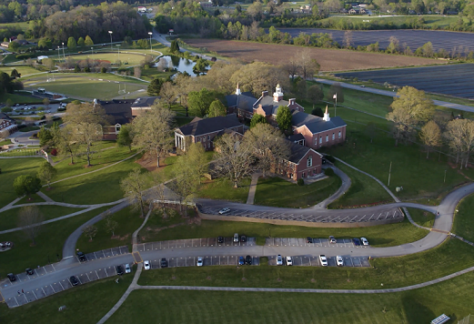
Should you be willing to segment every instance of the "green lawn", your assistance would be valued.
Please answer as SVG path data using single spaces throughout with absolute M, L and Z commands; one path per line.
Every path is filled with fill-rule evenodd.
M 44 205 L 42 206 L 38 206 L 39 211 L 42 213 L 44 220 L 54 219 L 55 218 L 73 213 L 82 210 L 78 208 L 73 208 L 51 205 Z M 8 229 L 18 227 L 18 217 L 21 207 L 17 207 L 19 208 L 14 208 L 0 213 L 0 231 Z
M 0 322 L 5 323 L 15 324 L 36 323 L 40 324 L 87 323 L 95 323 L 99 321 L 120 298 L 129 286 L 133 277 L 132 275 L 125 275 L 121 277 L 119 284 L 115 283 L 116 277 L 112 277 L 83 285 L 78 286 L 74 288 L 28 304 L 18 308 L 10 309 L 4 304 L 0 304 Z M 67 308 L 63 311 L 58 313 L 58 308 L 63 305 Z
M 147 235 L 147 241 L 170 240 L 176 239 L 203 238 L 222 236 L 231 236 L 235 233 L 245 234 L 250 237 L 256 237 L 257 244 L 263 245 L 266 237 L 305 238 L 309 236 L 323 238 L 333 235 L 337 237 L 348 237 L 346 238 L 366 236 L 371 245 L 380 247 L 389 246 L 393 246 L 416 241 L 427 235 L 427 231 L 415 227 L 406 220 L 400 223 L 367 227 L 363 228 L 320 228 L 297 226 L 276 225 L 263 223 L 220 221 L 216 221 L 202 220 L 200 224 L 192 224 L 179 226 L 172 228 L 165 229 L 154 235 L 154 233 L 145 233 L 143 229 L 140 234 Z
M 389 194 L 374 180 L 367 176 L 341 163 L 336 162 L 336 166 L 349 176 L 351 179 L 351 186 L 345 194 L 337 200 L 329 205 L 329 208 L 344 208 L 376 203 L 386 203 L 393 202 L 393 200 Z
M 474 218 L 472 213 L 474 205 L 474 195 L 470 195 L 461 201 L 458 207 L 459 212 L 456 213 L 455 218 L 454 224 L 452 232 L 474 243 Z
M 100 53 L 76 55 L 68 56 L 75 61 L 86 60 L 88 59 L 95 60 L 109 61 L 110 63 L 115 64 L 117 60 L 121 61 L 123 66 L 132 65 L 139 65 L 144 59 L 146 55 L 139 54 L 135 54 L 133 50 L 128 51 L 120 51 L 120 53 L 114 52 L 116 53 Z M 140 52 L 135 52 L 138 53 Z
M 155 68 L 150 68 L 146 69 L 142 69 L 141 76 L 140 78 L 144 80 L 151 81 L 156 78 L 161 78 L 166 79 L 174 74 L 173 72 L 161 72 L 159 71 Z
M 10 139 L 7 139 L 0 141 L 0 146 L 12 144 L 11 140 Z
M 63 245 L 68 236 L 76 229 L 91 218 L 99 214 L 110 207 L 103 208 L 94 210 L 68 219 L 47 224 L 41 227 L 41 231 L 36 240 L 38 245 L 31 247 L 31 242 L 22 231 L 0 235 L 0 241 L 12 241 L 14 245 L 13 249 L 0 253 L 0 274 L 4 274 L 12 272 L 17 273 L 21 272 L 28 267 L 35 267 L 38 265 L 43 265 L 57 261 L 62 258 L 62 253 Z
M 6 66 L 0 67 L 0 72 L 4 72 L 8 74 L 9 75 L 11 75 L 12 70 L 16 69 L 19 74 L 20 72 L 22 78 L 23 77 L 33 74 L 40 73 L 40 71 L 30 66 L 24 65 L 26 66 Z M 37 98 L 36 99 L 37 101 L 41 101 Z
M 19 103 L 36 103 L 38 102 L 38 98 L 34 98 L 26 95 L 15 94 L 5 93 L 0 95 L 0 102 L 6 102 L 9 98 L 14 104 Z
M 334 194 L 342 184 L 341 179 L 335 175 L 327 179 L 321 180 L 312 184 L 300 186 L 278 177 L 259 179 L 255 196 L 254 204 L 259 205 L 265 205 L 279 207 L 289 207 L 296 208 L 313 206 Z
M 106 219 L 102 220 L 95 224 L 98 229 L 97 234 L 90 243 L 89 238 L 84 235 L 81 236 L 76 245 L 76 248 L 86 253 L 97 251 L 113 247 L 127 245 L 129 246 L 129 250 L 131 251 L 132 235 L 135 230 L 143 223 L 144 218 L 140 218 L 140 213 L 132 210 L 131 206 L 121 210 L 116 213 L 112 214 L 112 219 L 118 223 L 114 233 L 115 235 L 113 238 L 111 232 L 107 230 Z
M 13 189 L 13 182 L 15 178 L 21 175 L 36 175 L 39 165 L 45 160 L 37 158 L 32 158 L 30 159 L 0 159 L 0 168 L 2 172 L 1 176 L 0 187 L 0 207 L 2 207 L 13 201 L 17 196 Z
M 15 203 L 14 205 L 18 205 L 31 203 L 44 202 L 44 199 L 39 196 L 40 195 L 34 194 L 33 195 L 27 196 L 24 197 Z
M 210 180 L 206 179 L 202 185 L 198 193 L 197 192 L 198 197 L 232 201 L 245 203 L 247 200 L 251 179 L 249 178 L 244 179 L 239 185 L 239 187 L 235 189 L 233 185 L 229 179 L 225 178 L 219 178 L 214 180 Z
M 0 156 L 6 156 L 10 157 L 21 156 L 41 156 L 37 153 L 39 152 L 39 148 L 19 148 L 7 152 L 1 153 Z
M 411 208 L 407 208 L 408 211 L 413 220 L 413 221 L 422 226 L 430 228 L 434 226 L 435 215 L 431 213 L 419 209 Z

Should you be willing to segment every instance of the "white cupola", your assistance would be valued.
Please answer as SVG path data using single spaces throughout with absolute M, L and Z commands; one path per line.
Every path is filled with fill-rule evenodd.
M 238 82 L 236 90 L 235 95 L 241 95 L 241 91 L 239 85 L 239 84 Z
M 273 98 L 274 102 L 278 102 L 283 99 L 283 95 L 281 87 L 279 84 L 277 84 L 275 93 L 273 94 Z
M 326 109 L 324 115 L 323 120 L 327 122 L 330 121 L 330 118 L 328 110 L 328 106 L 326 106 Z

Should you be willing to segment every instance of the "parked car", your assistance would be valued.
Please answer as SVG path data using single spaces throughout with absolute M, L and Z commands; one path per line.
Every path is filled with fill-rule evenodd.
M 244 265 L 245 263 L 244 258 L 245 257 L 241 256 L 239 258 L 239 265 Z
M 218 212 L 220 215 L 230 212 L 230 208 L 229 208 L 226 207 L 222 209 Z
M 77 253 L 77 257 L 78 257 L 80 262 L 86 261 L 86 257 L 84 253 L 79 251 Z
M 12 273 L 9 273 L 7 276 L 10 281 L 13 282 L 17 280 L 16 276 Z
M 27 275 L 34 275 L 34 270 L 30 268 L 28 268 L 25 270 Z
M 167 258 L 162 258 L 160 263 L 161 267 L 162 268 L 166 268 L 168 267 L 168 263 L 166 259 Z
M 220 235 L 217 239 L 217 242 L 220 243 L 224 243 L 224 238 L 221 236 Z
M 291 266 L 293 265 L 292 262 L 292 258 L 291 256 L 287 256 L 286 259 L 286 264 L 287 266 Z
M 319 259 L 321 263 L 322 266 L 328 266 L 328 261 L 325 255 L 319 255 Z
M 335 237 L 333 236 L 329 236 L 329 243 L 333 244 L 337 243 L 337 241 Z
M 117 275 L 122 275 L 124 274 L 124 270 L 122 266 L 121 265 L 117 265 L 119 266 L 116 266 L 116 269 Z
M 276 261 L 276 265 L 282 265 L 283 263 L 282 257 L 279 253 L 279 255 L 277 255 Z
M 73 276 L 70 277 L 70 281 L 72 285 L 72 286 L 76 286 L 79 285 L 80 282 L 79 281 L 77 277 Z
M 307 243 L 313 243 L 313 238 L 309 237 L 307 237 Z
M 197 260 L 197 266 L 199 267 L 203 266 L 203 259 L 202 257 L 198 257 Z
M 145 262 L 144 260 L 144 270 L 150 270 L 151 268 L 151 266 L 150 261 L 146 260 Z
M 344 264 L 344 262 L 342 256 L 338 256 L 340 255 L 336 256 L 336 260 L 337 266 L 343 266 Z
M 240 241 L 242 242 L 246 242 L 247 240 L 247 239 L 246 235 L 241 235 L 241 237 Z
M 252 257 L 249 255 L 247 255 L 245 259 L 245 263 L 248 265 L 252 265 Z
M 233 242 L 235 243 L 239 242 L 239 237 L 238 233 L 235 233 L 234 235 Z
M 360 237 L 362 238 L 359 240 L 361 240 L 363 245 L 366 246 L 370 245 L 369 244 L 368 240 L 364 237 Z
M 360 246 L 361 244 L 360 240 L 357 238 L 353 238 L 353 244 L 356 246 Z
M 125 273 L 131 273 L 131 268 L 129 264 L 125 264 Z

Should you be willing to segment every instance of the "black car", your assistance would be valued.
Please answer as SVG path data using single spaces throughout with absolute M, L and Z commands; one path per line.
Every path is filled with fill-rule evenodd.
M 357 238 L 353 238 L 353 242 L 355 246 L 360 246 L 361 244 L 360 240 Z
M 246 242 L 247 241 L 247 237 L 245 235 L 241 235 L 241 242 Z
M 14 274 L 10 273 L 7 275 L 7 276 L 10 281 L 13 282 L 17 280 L 16 276 Z
M 124 273 L 123 267 L 121 265 L 117 265 L 119 266 L 116 266 L 117 275 L 123 275 Z
M 72 286 L 76 286 L 79 285 L 80 282 L 79 281 L 77 277 L 73 276 L 70 277 L 70 281 L 72 285 Z
M 86 257 L 84 253 L 82 252 L 77 252 L 77 257 L 78 257 L 80 262 L 86 261 Z
M 313 238 L 309 237 L 307 237 L 307 243 L 313 243 Z
M 25 270 L 27 275 L 33 275 L 34 274 L 34 270 L 30 268 L 28 268 Z
M 220 243 L 224 243 L 224 238 L 221 236 L 220 235 L 217 239 L 217 242 Z
M 166 259 L 167 258 L 162 258 L 161 261 L 161 268 L 166 268 L 168 267 L 168 263 Z
M 245 259 L 245 263 L 248 265 L 251 265 L 252 263 L 252 257 L 248 255 L 247 255 Z

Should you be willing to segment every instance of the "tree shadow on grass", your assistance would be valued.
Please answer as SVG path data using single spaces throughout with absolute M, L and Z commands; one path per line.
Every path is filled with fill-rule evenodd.
M 402 299 L 402 306 L 406 315 L 407 321 L 409 324 L 430 323 L 433 319 L 442 314 L 435 314 L 428 308 L 424 305 L 420 303 L 417 299 L 411 296 L 404 296 Z

